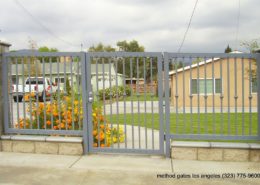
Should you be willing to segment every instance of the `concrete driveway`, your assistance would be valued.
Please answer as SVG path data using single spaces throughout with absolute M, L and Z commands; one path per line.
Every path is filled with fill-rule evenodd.
M 260 184 L 260 178 L 228 178 L 230 179 L 214 178 L 210 179 L 204 178 L 188 178 L 187 175 L 198 174 L 196 175 L 210 174 L 221 175 L 227 173 L 253 173 L 260 174 L 260 164 L 248 162 L 226 162 L 194 161 L 172 160 L 174 172 L 172 169 L 171 160 L 156 156 L 142 156 L 120 155 L 113 155 L 109 154 L 105 155 L 73 156 L 28 154 L 14 153 L 0 153 L 0 184 L 11 185 L 39 185 L 52 184 L 56 185 L 60 184 L 65 185 L 83 185 L 81 184 L 102 185 L 123 185 L 137 184 L 142 185 L 147 184 L 151 185 L 162 184 L 193 184 L 195 185 L 200 184 L 211 185 L 220 184 L 235 185 L 244 184 L 256 185 Z M 166 175 L 164 174 L 180 176 L 185 178 L 158 178 L 157 175 Z

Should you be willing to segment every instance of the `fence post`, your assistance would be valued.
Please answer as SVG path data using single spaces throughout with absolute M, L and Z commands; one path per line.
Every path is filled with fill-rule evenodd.
M 0 138 L 3 133 L 4 127 L 4 126 L 3 110 L 5 109 L 3 109 L 3 105 L 4 99 L 3 101 L 2 82 L 3 82 L 2 75 L 0 75 Z M 5 43 L 0 41 L 0 74 L 2 74 L 2 64 L 4 60 L 3 59 L 3 53 L 10 51 L 9 50 L 9 46 L 10 48 L 11 44 Z M 1 144 L 0 142 L 0 151 L 2 151 Z
M 171 151 L 170 134 L 170 125 L 169 121 L 170 113 L 170 107 L 169 90 L 169 58 L 168 53 L 165 52 L 164 55 L 164 77 L 163 75 L 164 81 L 163 80 L 164 86 L 164 92 L 165 110 L 165 127 L 166 145 L 166 157 L 170 158 L 171 156 Z
M 260 107 L 260 82 L 259 84 L 260 80 L 260 47 L 259 49 L 255 50 L 257 57 L 256 55 L 257 71 L 257 109 L 258 115 L 257 113 L 258 117 L 258 140 L 260 140 L 260 113 L 259 115 Z

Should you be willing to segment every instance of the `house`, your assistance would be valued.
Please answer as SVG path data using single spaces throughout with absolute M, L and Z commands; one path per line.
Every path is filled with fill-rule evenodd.
M 221 102 L 223 107 L 236 107 L 257 107 L 257 84 L 255 75 L 250 75 L 250 65 L 252 70 L 256 69 L 255 61 L 251 59 L 232 58 L 226 59 L 214 58 L 194 64 L 169 72 L 169 75 L 171 79 L 171 105 L 176 106 L 180 108 L 185 107 L 205 107 L 221 107 Z
M 24 65 L 20 63 L 16 65 L 17 64 L 12 63 L 12 68 L 10 69 L 12 74 L 12 83 L 15 84 L 18 82 L 18 84 L 23 84 L 23 80 L 26 81 L 25 80 L 30 76 L 37 76 L 44 76 L 47 78 L 49 78 L 58 85 L 59 85 L 61 90 L 65 90 L 65 83 L 67 78 L 71 86 L 75 89 L 79 88 L 77 87 L 80 83 L 80 77 L 81 73 L 76 69 L 79 68 L 76 63 L 59 63 L 55 62 L 51 63 L 44 63 L 36 62 L 33 64 L 24 64 Z M 30 67 L 31 74 L 29 73 L 29 69 Z M 24 75 L 24 79 L 23 79 L 23 75 Z M 34 71 L 33 73 L 31 72 Z
M 30 76 L 35 76 L 37 70 L 38 76 L 44 76 L 44 73 L 46 78 L 49 78 L 58 85 L 59 85 L 61 90 L 64 90 L 66 87 L 65 83 L 67 78 L 70 85 L 76 90 L 80 89 L 81 79 L 81 64 L 77 62 L 62 62 L 42 63 L 38 61 L 33 64 L 29 64 L 25 63 L 24 66 L 21 62 L 16 65 L 14 61 L 12 65 L 9 69 L 12 75 L 12 83 L 14 84 L 18 83 L 19 84 L 23 84 L 23 74 L 24 76 L 24 82 L 29 75 L 29 67 L 31 72 L 34 71 L 34 74 L 31 73 Z M 102 64 L 91 64 L 91 78 L 92 90 L 95 91 L 97 90 L 97 84 L 99 90 L 104 88 L 108 88 L 117 84 L 118 86 L 123 85 L 123 75 L 118 73 L 117 74 L 113 65 L 111 65 L 111 70 L 109 64 L 104 64 L 104 68 Z M 110 82 L 111 79 L 111 84 Z M 104 86 L 103 84 L 104 81 Z
M 92 89 L 95 93 L 97 90 L 109 88 L 117 85 L 121 87 L 124 83 L 124 75 L 117 73 L 113 64 L 91 64 L 91 79 Z

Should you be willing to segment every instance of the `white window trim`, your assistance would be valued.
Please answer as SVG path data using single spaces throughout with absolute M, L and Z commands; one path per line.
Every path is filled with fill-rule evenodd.
M 189 78 L 189 91 L 191 95 L 202 95 L 200 96 L 209 95 L 219 95 L 223 94 L 223 78 L 221 82 L 222 82 L 221 85 L 222 86 L 221 89 L 222 91 L 220 93 L 216 93 L 216 79 L 222 79 L 220 78 L 213 78 L 214 80 L 214 93 L 209 93 L 205 94 L 204 92 L 202 93 L 192 93 L 191 90 L 192 92 L 191 85 L 191 80 L 205 80 L 205 78 Z M 212 80 L 212 78 L 206 78 L 206 80 Z

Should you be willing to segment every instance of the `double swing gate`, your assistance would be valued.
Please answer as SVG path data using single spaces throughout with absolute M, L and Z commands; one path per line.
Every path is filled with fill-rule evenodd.
M 27 51 L 11 52 L 3 54 L 2 71 L 2 84 L 4 103 L 4 130 L 6 134 L 59 135 L 83 136 L 84 153 L 99 152 L 162 154 L 170 155 L 170 141 L 177 139 L 202 140 L 260 140 L 260 131 L 258 110 L 260 89 L 257 83 L 260 79 L 258 67 L 259 63 L 259 54 L 191 54 L 148 52 L 54 52 L 47 53 Z

